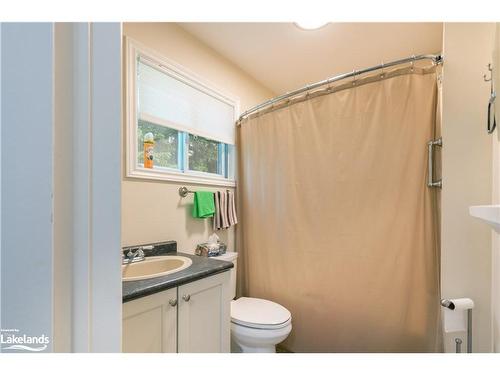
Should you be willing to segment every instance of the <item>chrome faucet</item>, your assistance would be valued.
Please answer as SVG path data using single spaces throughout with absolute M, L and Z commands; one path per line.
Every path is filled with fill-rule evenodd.
M 142 261 L 145 260 L 145 255 L 143 249 L 143 247 L 138 247 L 134 252 L 131 248 L 128 252 L 126 256 L 122 255 L 122 263 L 125 264 Z

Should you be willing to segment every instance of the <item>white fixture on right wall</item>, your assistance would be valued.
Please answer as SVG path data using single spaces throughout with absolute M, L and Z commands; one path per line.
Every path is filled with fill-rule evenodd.
M 321 28 L 327 25 L 329 23 L 322 20 L 302 20 L 304 21 L 299 21 L 295 22 L 295 25 L 301 29 L 306 30 L 316 30 Z
M 469 212 L 471 216 L 475 217 L 480 219 L 489 225 L 498 233 L 500 233 L 500 205 L 481 205 L 477 206 L 469 206 Z

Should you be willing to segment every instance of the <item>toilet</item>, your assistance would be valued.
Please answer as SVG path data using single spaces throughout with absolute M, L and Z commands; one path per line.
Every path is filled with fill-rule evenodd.
M 230 281 L 231 315 L 231 352 L 256 353 L 275 353 L 277 345 L 287 338 L 292 328 L 290 311 L 277 303 L 265 299 L 244 297 L 234 300 L 236 293 L 236 274 L 237 258 L 238 254 L 234 252 L 226 252 L 225 254 L 215 257 L 217 259 L 232 262 L 235 266 L 231 270 Z

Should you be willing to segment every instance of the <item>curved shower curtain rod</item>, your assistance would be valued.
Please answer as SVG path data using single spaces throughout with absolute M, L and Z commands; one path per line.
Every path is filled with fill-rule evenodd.
M 433 54 L 427 54 L 425 55 L 414 55 L 410 57 L 376 65 L 371 67 L 342 74 L 311 84 L 290 92 L 281 95 L 266 101 L 253 107 L 241 114 L 237 121 L 237 125 L 241 125 L 241 121 L 250 115 L 262 109 L 281 101 L 295 96 L 308 91 L 346 78 L 353 77 L 374 71 L 402 64 L 415 62 L 421 60 L 432 60 L 433 64 L 438 65 L 443 63 L 443 56 L 439 54 L 431 55 Z

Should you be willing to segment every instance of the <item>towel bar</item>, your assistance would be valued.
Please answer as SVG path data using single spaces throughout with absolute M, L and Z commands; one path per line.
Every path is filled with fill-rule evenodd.
M 179 188 L 179 195 L 184 198 L 185 197 L 189 194 L 194 194 L 195 192 L 190 190 L 186 187 L 184 186 Z M 231 190 L 227 189 L 225 190 L 228 192 Z
M 193 191 L 188 190 L 188 188 L 184 186 L 185 187 L 180 187 L 179 190 L 179 195 L 184 198 L 184 196 L 185 198 L 188 194 L 193 193 L 195 192 Z

